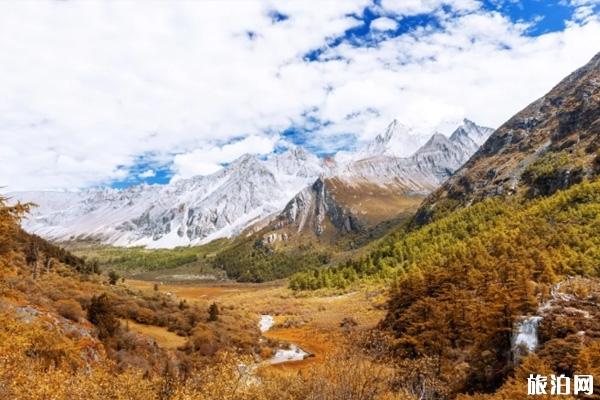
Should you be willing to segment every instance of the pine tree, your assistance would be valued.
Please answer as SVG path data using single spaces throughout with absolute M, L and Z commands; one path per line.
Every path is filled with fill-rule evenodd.
M 102 340 L 113 336 L 117 331 L 119 327 L 119 321 L 115 316 L 110 302 L 106 293 L 99 296 L 93 296 L 87 313 L 88 319 L 91 322 L 98 328 L 99 336 Z

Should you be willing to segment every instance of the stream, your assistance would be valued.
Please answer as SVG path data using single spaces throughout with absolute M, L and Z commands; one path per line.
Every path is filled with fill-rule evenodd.
M 537 332 L 538 327 L 543 318 L 540 316 L 529 316 L 516 325 L 512 341 L 512 350 L 514 355 L 516 356 L 520 349 L 524 347 L 529 352 L 535 351 L 539 342 Z
M 288 349 L 277 349 L 274 355 L 266 361 L 271 364 L 279 364 L 294 361 L 300 361 L 305 359 L 309 354 L 294 343 L 290 343 Z M 260 316 L 258 325 L 261 333 L 268 332 L 274 324 L 274 318 L 270 315 L 264 314 Z
M 543 314 L 552 308 L 556 301 L 568 301 L 572 299 L 572 296 L 560 292 L 560 289 L 565 280 L 555 285 L 551 290 L 550 298 L 544 303 L 539 306 L 537 311 L 538 315 L 524 317 L 523 320 L 516 324 L 513 331 L 511 351 L 513 355 L 513 360 L 518 361 L 523 355 L 524 348 L 529 353 L 534 352 L 537 348 L 539 344 L 538 332 L 538 328 L 543 318 Z

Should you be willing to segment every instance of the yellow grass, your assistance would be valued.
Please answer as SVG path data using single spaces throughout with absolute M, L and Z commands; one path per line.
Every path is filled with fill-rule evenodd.
M 159 346 L 165 349 L 176 349 L 186 343 L 186 338 L 180 336 L 174 333 L 169 331 L 165 328 L 157 326 L 140 324 L 131 320 L 122 320 L 123 324 L 127 325 L 130 331 L 141 333 L 154 339 Z
M 231 307 L 255 317 L 258 324 L 259 314 L 269 314 L 275 317 L 275 326 L 263 336 L 276 341 L 294 343 L 315 356 L 304 360 L 279 364 L 272 367 L 278 370 L 303 369 L 309 366 L 321 363 L 330 355 L 346 346 L 345 332 L 339 323 L 346 317 L 351 317 L 358 323 L 356 330 L 373 328 L 382 317 L 385 311 L 376 306 L 381 300 L 381 296 L 368 296 L 367 289 L 340 296 L 320 297 L 295 297 L 283 281 L 275 285 L 230 284 L 221 286 L 202 283 L 180 285 L 176 284 L 160 285 L 159 290 L 164 293 L 168 292 L 180 299 L 201 303 L 216 302 L 221 307 Z M 154 282 L 127 280 L 126 284 L 137 289 L 148 291 L 153 290 Z M 141 326 L 149 335 L 155 337 L 152 333 L 156 327 Z

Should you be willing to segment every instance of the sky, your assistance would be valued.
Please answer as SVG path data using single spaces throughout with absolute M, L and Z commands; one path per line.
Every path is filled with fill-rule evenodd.
M 126 187 L 138 183 L 163 184 L 174 180 L 213 173 L 247 152 L 265 156 L 286 146 L 301 145 L 322 156 L 356 148 L 381 133 L 394 118 L 425 136 L 436 130 L 448 134 L 464 117 L 489 127 L 497 127 L 600 51 L 600 0 L 443 0 L 201 1 L 6 1 L 0 2 L 0 184 L 4 191 L 29 190 L 74 190 L 99 186 Z

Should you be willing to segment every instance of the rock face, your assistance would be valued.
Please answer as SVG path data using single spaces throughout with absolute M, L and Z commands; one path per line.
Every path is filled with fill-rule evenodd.
M 530 196 L 547 195 L 576 183 L 587 177 L 596 176 L 600 168 L 600 65 L 600 53 L 587 64 L 571 74 L 544 96 L 531 104 L 496 130 L 467 163 L 462 166 L 455 174 L 427 199 L 418 214 L 418 223 L 425 223 L 440 209 L 456 208 L 492 196 L 507 194 L 523 193 Z
M 394 121 L 385 132 L 357 152 L 338 159 L 325 161 L 299 147 L 294 147 L 264 159 L 246 154 L 214 174 L 186 179 L 165 185 L 140 185 L 121 190 L 107 188 L 72 192 L 23 192 L 10 194 L 16 199 L 39 204 L 23 226 L 29 231 L 55 241 L 91 239 L 119 246 L 171 247 L 205 243 L 216 238 L 234 236 L 246 229 L 274 218 L 281 224 L 285 220 L 304 229 L 309 226 L 319 236 L 329 225 L 342 232 L 361 230 L 364 224 L 396 215 L 404 210 L 394 197 L 399 196 L 423 196 L 436 188 L 471 155 L 477 144 L 491 131 L 466 120 L 449 138 L 437 133 L 409 158 L 395 155 L 403 134 L 415 139 L 410 130 Z M 274 235 L 270 240 L 278 240 L 285 236 Z M 283 209 L 284 218 L 278 216 Z
M 364 158 L 349 162 L 331 170 L 330 175 L 316 180 L 313 185 L 304 189 L 293 198 L 270 226 L 262 240 L 269 243 L 275 241 L 273 232 L 283 229 L 287 233 L 279 233 L 287 240 L 295 234 L 310 233 L 321 237 L 328 228 L 332 235 L 359 232 L 384 220 L 396 217 L 402 213 L 414 212 L 423 197 L 437 187 L 445 180 L 471 156 L 481 142 L 492 133 L 492 129 L 479 126 L 467 120 L 449 137 L 436 133 L 410 157 L 391 157 L 389 143 L 394 140 L 394 135 L 398 130 L 397 122 L 393 122 L 388 128 L 384 136 L 379 136 L 371 143 L 357 153 Z
M 298 232 L 308 229 L 312 230 L 316 235 L 320 235 L 324 232 L 326 222 L 331 223 L 336 230 L 343 232 L 354 232 L 360 230 L 361 225 L 357 218 L 347 209 L 337 201 L 331 192 L 329 183 L 321 177 L 310 186 L 306 188 L 296 195 L 286 206 L 276 223 L 279 227 L 287 225 L 295 226 Z

